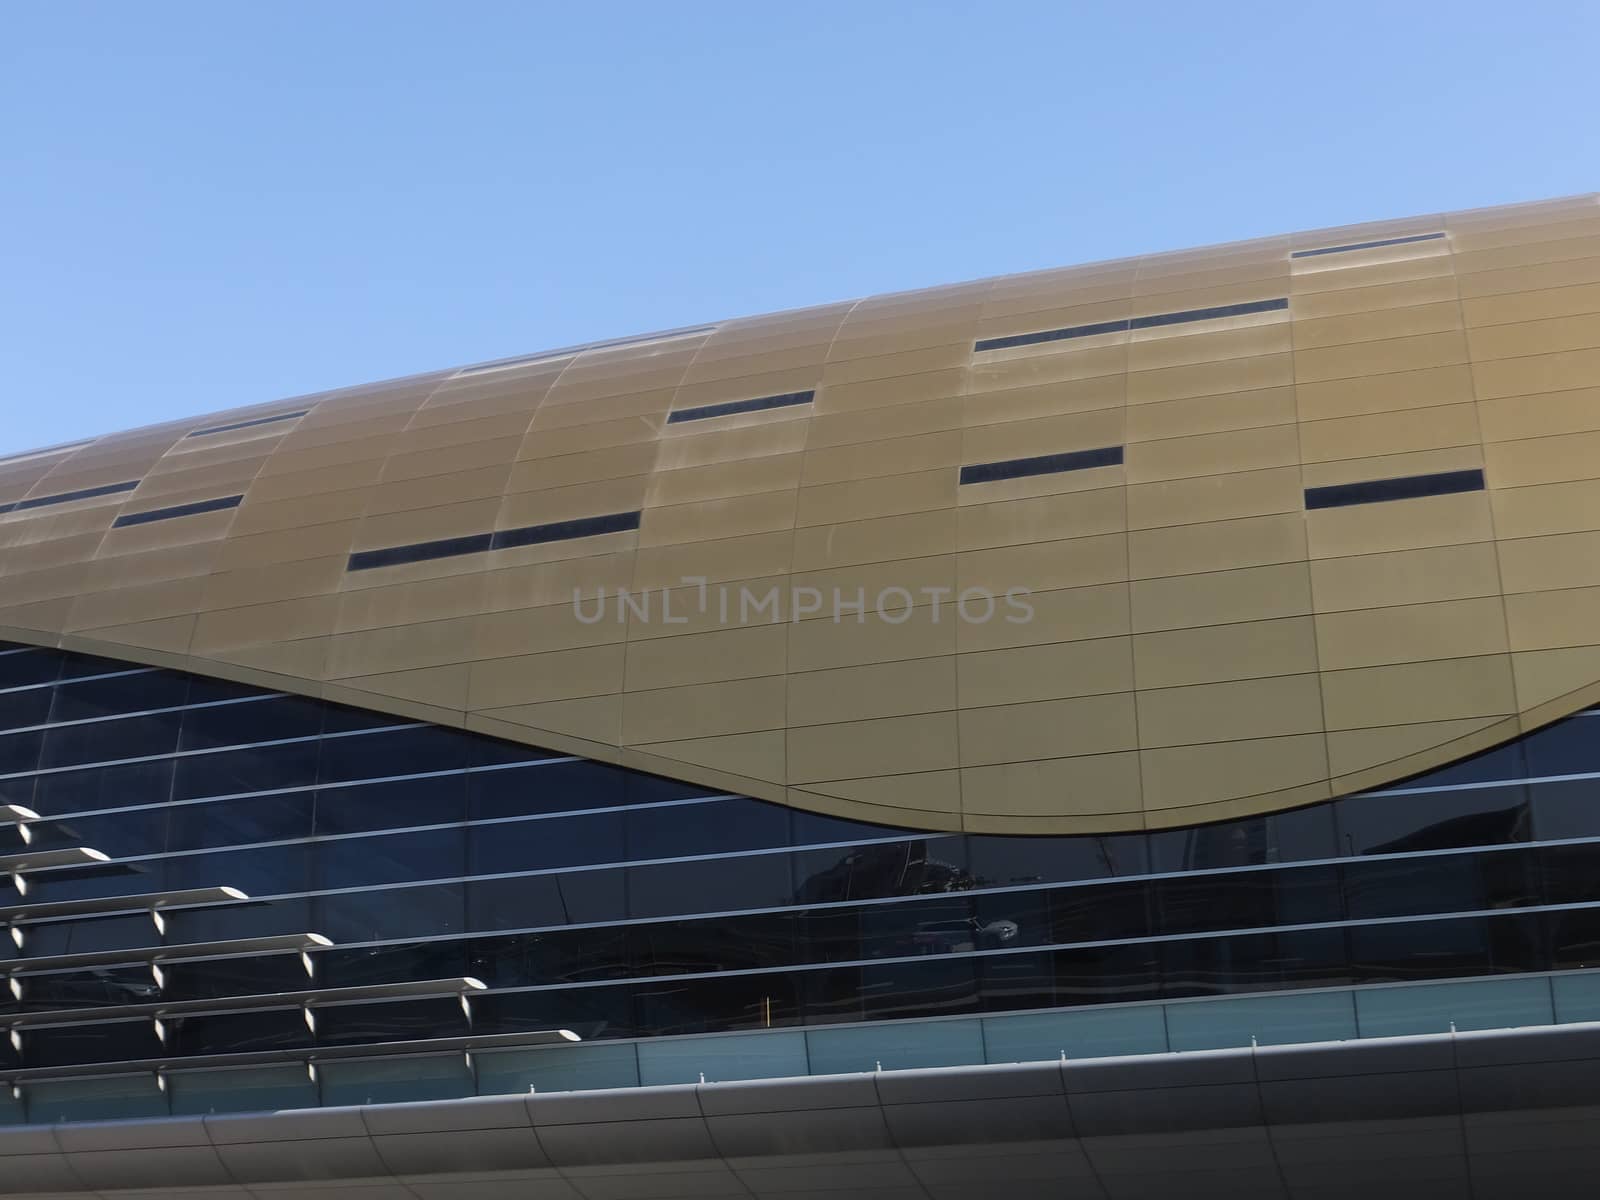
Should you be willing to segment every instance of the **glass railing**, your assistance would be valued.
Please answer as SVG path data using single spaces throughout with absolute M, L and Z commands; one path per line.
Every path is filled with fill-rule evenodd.
M 293 1062 L 262 1066 L 168 1071 L 160 1078 L 148 1073 L 33 1081 L 0 1093 L 0 1126 L 193 1115 L 458 1098 L 478 1095 L 587 1090 L 935 1067 L 1115 1056 L 1533 1026 L 1600 1020 L 1600 970 L 1419 983 L 1391 984 L 986 1015 L 540 1046 L 386 1056 L 361 1060 Z

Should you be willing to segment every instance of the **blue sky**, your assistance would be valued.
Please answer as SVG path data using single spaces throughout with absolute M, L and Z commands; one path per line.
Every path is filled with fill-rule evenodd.
M 977 277 L 1368 219 L 1561 195 L 1600 188 L 1593 76 L 1600 8 L 1590 3 L 1115 5 L 996 3 L 617 4 L 407 3 L 136 4 L 14 0 L 0 19 L 0 454 L 241 404 L 588 340 Z

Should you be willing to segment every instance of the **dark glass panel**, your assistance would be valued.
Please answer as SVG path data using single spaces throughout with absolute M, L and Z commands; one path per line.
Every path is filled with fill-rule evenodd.
M 468 775 L 469 815 L 473 820 L 614 807 L 625 804 L 628 773 L 620 768 L 586 761 L 555 761 L 543 764 L 489 771 L 474 771 Z
M 47 721 L 51 704 L 52 688 L 36 688 L 12 693 L 0 693 L 0 729 L 13 729 L 41 725 Z M 0 657 L 0 664 L 7 660 Z
M 1152 932 L 1150 885 L 1142 882 L 1127 882 L 1052 889 L 1050 893 L 1052 941 L 1059 944 L 1125 939 L 1147 936 Z
M 317 742 L 309 741 L 198 754 L 177 759 L 173 795 L 175 799 L 227 796 L 311 785 L 315 782 L 318 753 Z
M 188 677 L 177 672 L 159 671 L 87 681 L 55 689 L 50 718 L 52 722 L 78 721 L 183 705 L 188 695 Z M 175 723 L 179 714 L 171 714 Z
M 0 775 L 34 771 L 39 765 L 44 735 L 42 731 L 0 734 Z M 33 781 L 29 779 L 25 781 L 0 780 L 0 799 L 9 789 L 25 787 L 31 796 Z
M 586 982 L 627 977 L 632 974 L 626 926 L 590 928 L 472 938 L 468 944 L 468 974 L 495 988 Z
M 1136 943 L 1128 945 L 1074 948 L 1056 951 L 1054 955 L 1057 1003 L 1064 1006 L 1130 1002 L 1158 998 L 1161 993 L 1162 963 L 1158 943 Z
M 1530 787 L 1535 835 L 1540 840 L 1555 840 L 1600 836 L 1600 780 L 1576 780 L 1563 782 L 1535 784 Z
M 468 760 L 471 767 L 479 767 L 489 765 L 521 763 L 537 761 L 556 756 L 553 752 L 512 742 L 481 736 L 464 734 L 468 744 Z
M 790 913 L 720 918 L 704 921 L 647 922 L 630 927 L 629 956 L 632 973 L 639 976 L 713 973 L 786 966 L 796 962 L 798 920 Z
M 625 782 L 625 802 L 629 805 L 641 805 L 688 799 L 698 799 L 720 794 L 718 790 L 704 785 L 636 772 L 629 772 Z M 785 807 L 737 796 L 736 802 L 754 808 L 767 809 L 787 822 L 789 810 Z
M 452 823 L 464 820 L 466 803 L 466 776 L 462 773 L 449 775 L 358 786 L 320 788 L 316 794 L 315 831 L 319 836 Z
M 1526 761 L 1526 773 L 1533 777 L 1594 773 L 1600 770 L 1600 717 L 1576 715 L 1526 735 L 1518 746 L 1508 747 L 1507 750 L 1520 750 Z
M 452 730 L 437 727 L 419 726 L 382 732 L 324 739 L 321 743 L 321 761 L 318 778 L 322 783 L 337 783 L 363 779 L 434 772 L 464 770 L 467 765 L 467 743 Z
M 31 649 L 24 653 L 11 653 L 0 655 L 0 688 L 14 688 L 53 681 L 57 678 L 60 665 L 57 652 L 41 649 Z M 49 689 L 40 689 L 48 694 Z
M 1280 924 L 1305 924 L 1339 921 L 1342 916 L 1336 868 L 1330 866 L 1173 877 L 1156 880 L 1154 896 L 1158 928 L 1167 935 L 1214 930 L 1262 928 Z
M 1580 843 L 1570 845 L 1542 847 L 1537 852 L 1542 884 L 1543 902 L 1549 904 L 1600 903 L 1600 843 Z
M 313 797 L 311 792 L 287 792 L 223 801 L 173 806 L 170 811 L 170 849 L 175 851 L 222 847 L 303 838 L 312 834 Z
M 23 1031 L 22 1066 L 27 1068 L 58 1067 L 98 1063 L 130 1062 L 162 1057 L 165 1048 L 155 1034 L 153 1021 L 145 1019 L 76 1026 L 34 1028 Z
M 1553 968 L 1563 970 L 1592 969 L 1600 966 L 1600 907 L 1544 913 L 1548 941 L 1551 947 Z
M 789 839 L 788 816 L 781 807 L 741 799 L 631 810 L 625 814 L 626 857 L 630 861 L 673 858 L 741 850 L 785 846 Z
M 1145 873 L 1149 868 L 1145 835 L 1111 835 L 1100 837 L 1003 837 L 983 835 L 967 838 L 971 874 L 977 887 L 995 887 L 1037 883 L 1066 882 Z
M 464 887 L 460 883 L 409 888 L 391 888 L 338 893 L 315 898 L 312 919 L 308 927 L 340 944 L 356 942 L 436 936 L 462 932 L 464 928 Z
M 1051 915 L 1051 893 L 1046 890 L 1027 890 L 972 895 L 979 947 L 987 949 L 1049 944 L 1054 938 Z
M 978 984 L 981 1008 L 988 1012 L 995 1012 L 1051 1007 L 1056 1004 L 1054 954 L 1048 950 L 1033 953 L 986 955 L 978 960 Z
M 1527 775 L 1526 760 L 1522 742 L 1513 742 L 1480 753 L 1411 778 L 1394 787 L 1427 787 L 1450 786 L 1522 779 Z
M 72 681 L 88 676 L 122 672 L 154 673 L 129 662 L 73 652 L 56 650 L 51 652 L 60 663 L 59 679 L 63 681 Z
M 149 916 L 141 913 L 35 924 L 24 927 L 24 948 L 28 956 L 40 957 L 52 955 L 108 951 L 147 947 L 159 944 L 162 940 Z
M 232 938 L 257 937 L 310 932 L 327 933 L 312 916 L 311 900 L 302 898 L 170 910 L 166 915 L 168 943 L 223 941 Z
M 105 762 L 170 753 L 176 749 L 181 714 L 174 712 L 78 725 L 52 727 L 46 732 L 39 766 L 46 768 Z
M 491 994 L 472 998 L 474 1033 L 491 1034 L 568 1029 L 586 1040 L 632 1036 L 636 1031 L 632 1013 L 631 990 L 626 984 L 608 986 Z
M 841 966 L 799 972 L 796 976 L 801 993 L 803 1024 L 818 1025 L 855 1022 L 863 1019 L 862 967 L 857 966 Z
M 803 911 L 796 913 L 797 961 L 812 963 L 856 961 L 861 958 L 861 932 L 858 906 L 844 908 Z
M 161 998 L 169 1000 L 202 999 L 303 991 L 316 985 L 307 974 L 298 954 L 281 953 L 191 962 L 171 962 L 163 966 L 165 981 Z
M 942 899 L 863 906 L 856 909 L 862 950 L 856 957 L 864 959 L 929 955 L 966 954 L 978 948 L 979 938 L 970 897 L 957 896 Z
M 115 858 L 161 853 L 165 849 L 167 813 L 162 807 L 116 812 L 95 816 L 77 816 L 36 822 L 31 825 L 31 845 L 40 849 L 72 847 L 93 847 Z
M 317 1045 L 345 1045 L 461 1037 L 472 1031 L 458 997 L 446 996 L 377 1003 L 345 1004 L 319 1008 L 315 1013 Z
M 312 843 L 314 890 L 361 887 L 381 884 L 459 878 L 466 870 L 466 839 L 460 826 L 415 832 L 334 839 Z
M 165 859 L 167 886 L 175 890 L 214 886 L 234 886 L 252 897 L 310 890 L 310 843 L 295 843 L 288 845 L 176 855 Z
M 951 1015 L 976 1011 L 978 1007 L 977 960 L 970 956 L 910 961 L 875 963 L 861 967 L 862 1011 L 864 1019 L 905 1019 Z
M 797 852 L 793 855 L 796 903 L 817 903 L 970 890 L 975 881 L 966 867 L 964 841 L 956 837 L 938 837 L 872 845 Z
M 166 860 L 154 859 L 127 863 L 110 863 L 97 866 L 38 872 L 31 876 L 27 898 L 30 903 L 39 903 L 110 896 L 146 894 L 166 889 Z
M 1218 995 L 1236 992 L 1314 986 L 1331 986 L 1348 983 L 1349 973 L 1343 928 L 1239 935 L 1215 938 L 1189 938 L 1160 943 L 1164 994 L 1172 997 Z
M 171 1019 L 169 1036 L 176 1054 L 187 1056 L 215 1055 L 305 1047 L 312 1045 L 312 1036 L 299 1009 L 197 1015 Z
M 624 872 L 618 869 L 471 881 L 467 886 L 469 928 L 476 930 L 511 929 L 620 920 L 625 917 Z
M 1352 920 L 1446 912 L 1473 911 L 1481 908 L 1479 877 L 1470 855 L 1447 855 L 1424 858 L 1414 858 L 1348 863 L 1342 869 L 1342 887 L 1349 916 Z
M 621 862 L 624 855 L 622 813 L 602 813 L 576 817 L 517 821 L 471 827 L 468 832 L 469 868 L 472 875 L 506 873 Z
M 1348 855 L 1399 853 L 1529 841 L 1531 834 L 1525 788 L 1518 786 L 1410 795 L 1370 795 L 1349 797 L 1336 802 L 1341 851 Z
M 653 1036 L 794 1026 L 800 1022 L 800 1001 L 796 981 L 785 974 L 774 973 L 704 979 L 655 980 L 635 985 L 633 990 L 638 1029 L 646 1035 Z
M 165 803 L 171 798 L 175 760 L 163 759 L 155 761 L 57 772 L 38 776 L 34 794 L 33 807 L 44 815 Z
M 1351 926 L 1348 931 L 1355 982 L 1363 983 L 1399 981 L 1547 969 L 1548 957 L 1537 914 Z
M 278 696 L 264 700 L 188 710 L 184 715 L 180 747 L 185 750 L 201 750 L 315 736 L 321 731 L 321 708 L 315 701 L 293 696 Z M 212 691 L 224 691 L 218 698 L 229 698 L 228 692 L 238 690 L 237 685 L 211 684 Z M 204 695 L 197 684 L 190 694 L 191 702 Z
M 420 943 L 325 950 L 316 955 L 318 984 L 327 987 L 341 987 L 425 979 L 457 978 L 472 973 L 467 970 L 468 943 L 461 938 Z
M 794 845 L 820 845 L 878 840 L 909 834 L 915 837 L 915 831 L 849 820 L 795 809 L 792 814 Z
M 163 994 L 154 981 L 149 966 L 108 966 L 73 972 L 53 973 L 22 978 L 23 998 L 18 1010 L 25 1012 L 41 1012 L 65 1009 L 93 1008 L 121 1004 L 142 1004 L 160 1000 Z
M 196 675 L 190 678 L 187 702 L 190 706 L 213 703 L 219 701 L 271 696 L 272 694 L 252 685 Z
M 628 868 L 628 901 L 631 916 L 654 917 L 735 911 L 786 905 L 791 899 L 784 853 L 743 857 L 733 857 Z
M 324 703 L 320 707 L 321 731 L 327 735 L 358 730 L 375 729 L 402 723 L 403 719 L 392 715 L 370 710 Z M 455 738 L 464 738 L 461 733 L 452 733 Z

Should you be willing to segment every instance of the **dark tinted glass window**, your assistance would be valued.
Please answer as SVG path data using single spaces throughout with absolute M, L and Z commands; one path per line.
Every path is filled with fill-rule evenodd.
M 21 1062 L 24 1067 L 52 1067 L 147 1060 L 163 1056 L 164 1048 L 155 1034 L 152 1021 L 142 1020 L 102 1023 L 93 1025 L 37 1028 L 24 1031 Z
M 114 859 L 160 853 L 166 848 L 168 813 L 165 808 L 150 808 L 93 816 L 69 817 L 57 822 L 50 822 L 41 832 L 35 843 L 94 847 Z
M 970 957 L 956 957 L 939 960 L 909 961 L 866 965 L 860 968 L 862 995 L 861 1007 L 863 1019 L 905 1019 L 962 1014 L 978 1009 L 977 960 Z
M 12 729 L 40 725 L 47 721 L 53 692 L 48 687 L 7 693 L 0 691 L 0 729 Z M 0 665 L 7 661 L 4 657 L 0 657 Z
M 1534 834 L 1540 840 L 1554 840 L 1600 836 L 1600 780 L 1583 779 L 1557 783 L 1534 784 L 1529 789 L 1532 800 Z
M 464 940 L 452 939 L 424 943 L 367 947 L 335 948 L 319 952 L 316 958 L 318 983 L 328 987 L 339 987 L 433 979 L 459 978 L 466 974 L 468 944 Z
M 180 799 L 236 795 L 314 784 L 316 777 L 318 747 L 316 741 L 308 741 L 192 755 L 177 759 L 173 798 Z
M 784 905 L 792 899 L 785 867 L 785 854 L 735 857 L 629 868 L 628 891 L 630 914 L 636 917 L 655 917 L 681 914 L 712 913 Z
M 298 954 L 272 954 L 192 962 L 172 962 L 164 966 L 165 984 L 160 997 L 169 1000 L 204 999 L 304 990 L 315 985 L 305 971 Z
M 1059 944 L 1144 937 L 1153 933 L 1150 886 L 1141 882 L 1092 885 L 1054 889 L 1050 894 L 1052 941 Z
M 252 897 L 305 891 L 310 889 L 310 843 L 302 843 L 234 850 L 217 850 L 177 855 L 164 860 L 168 886 L 175 889 L 233 885 Z
M 638 1028 L 653 1037 L 727 1030 L 775 1028 L 799 1024 L 801 1013 L 797 983 L 791 976 L 779 974 L 704 979 L 654 980 L 633 986 Z
M 568 1029 L 587 1040 L 632 1036 L 637 1031 L 632 1013 L 631 990 L 627 985 L 608 986 L 547 991 L 501 993 L 476 997 L 472 1000 L 475 1033 L 491 1034 Z
M 311 900 L 304 897 L 267 902 L 251 902 L 173 910 L 166 913 L 167 941 L 171 943 L 224 941 L 231 938 L 256 937 L 324 931 L 311 915 Z
M 321 834 L 339 834 L 460 822 L 465 817 L 466 777 L 463 773 L 356 786 L 320 788 L 316 794 L 316 833 Z
M 492 987 L 513 987 L 624 978 L 632 974 L 627 932 L 623 926 L 504 935 L 472 938 L 468 947 L 468 973 Z
M 313 1038 L 299 1009 L 289 1009 L 220 1014 L 195 1015 L 171 1019 L 172 1039 L 176 1052 L 187 1055 L 210 1055 L 309 1046 Z
M 154 671 L 86 681 L 54 689 L 50 720 L 55 723 L 117 716 L 151 709 L 168 708 L 184 704 L 188 694 L 188 678 L 181 674 L 164 671 Z
M 626 773 L 620 769 L 590 762 L 549 761 L 541 764 L 500 770 L 473 772 L 468 776 L 469 812 L 472 819 L 518 816 L 613 807 L 626 803 Z
M 623 821 L 621 813 L 602 813 L 576 817 L 522 821 L 472 827 L 469 832 L 470 868 L 473 874 L 507 873 L 582 865 L 621 862 L 624 856 Z
M 307 792 L 289 792 L 207 803 L 172 806 L 170 810 L 170 849 L 185 850 L 248 844 L 308 837 L 312 831 L 312 794 Z
M 13 688 L 48 682 L 56 679 L 60 668 L 59 659 L 55 654 L 45 650 L 28 650 L 21 653 L 0 654 L 0 688 Z
M 1600 750 L 1596 747 L 1600 738 L 1600 717 L 1578 715 L 1528 735 L 1520 745 L 1506 748 L 1508 752 L 1521 752 L 1526 757 L 1526 771 L 1529 776 L 1540 777 L 1573 774 L 1592 774 L 1600 770 Z
M 33 808 L 45 815 L 163 803 L 171 798 L 174 763 L 170 758 L 151 762 L 133 763 L 112 767 L 62 771 L 38 776 L 35 786 Z
M 480 930 L 510 929 L 622 920 L 626 915 L 624 893 L 625 876 L 621 868 L 560 874 L 477 880 L 467 884 L 469 928 Z
M 321 725 L 321 713 L 315 702 L 298 697 L 278 696 L 271 699 L 187 710 L 183 718 L 181 748 L 187 750 L 207 749 L 313 736 L 318 733 Z M 197 690 L 191 694 L 191 701 L 201 694 Z
M 1049 838 L 977 836 L 967 839 L 970 858 L 970 870 L 977 887 L 988 887 L 1060 882 L 1145 873 L 1149 868 L 1144 835 L 1110 835 L 1102 837 Z
M 350 891 L 315 898 L 312 928 L 339 944 L 356 942 L 444 935 L 462 932 L 464 928 L 464 884 L 441 884 L 422 887 Z
M 325 739 L 321 744 L 320 781 L 324 783 L 442 771 L 463 770 L 467 765 L 467 747 L 465 742 L 451 730 L 431 727 L 413 727 L 389 731 Z
M 796 902 L 815 903 L 969 890 L 975 883 L 965 864 L 965 844 L 961 838 L 939 837 L 824 850 L 798 851 L 793 856 Z
M 77 725 L 51 727 L 45 734 L 40 767 L 55 767 L 110 761 L 169 753 L 176 749 L 181 714 L 174 712 Z
M 315 1011 L 316 1040 L 319 1045 L 343 1045 L 420 1040 L 465 1036 L 472 1032 L 458 998 L 451 996 L 378 1003 L 346 1004 L 322 1007 Z
M 1346 854 L 1398 853 L 1529 841 L 1531 832 L 1525 787 L 1514 786 L 1423 794 L 1355 796 L 1336 802 L 1341 851 Z
M 789 833 L 787 814 L 781 807 L 736 799 L 724 801 L 631 810 L 625 815 L 627 858 L 632 861 L 697 855 L 787 845 Z
M 136 914 L 93 919 L 32 924 L 26 927 L 24 946 L 28 955 L 37 956 L 109 951 L 152 946 L 160 943 L 161 939 L 148 915 Z
M 436 879 L 460 878 L 465 872 L 465 837 L 460 826 L 415 832 L 332 839 L 311 844 L 315 890 L 358 887 Z

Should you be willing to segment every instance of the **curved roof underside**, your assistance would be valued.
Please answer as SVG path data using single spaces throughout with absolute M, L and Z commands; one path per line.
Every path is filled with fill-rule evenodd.
M 0 636 L 209 673 L 484 731 L 826 812 L 933 829 L 1064 832 L 1175 826 L 1299 805 L 1432 767 L 1576 710 L 1600 693 L 1600 210 L 1591 197 L 1414 218 L 865 299 L 259 405 L 0 460 Z M 983 594 L 1025 589 L 1032 619 L 1002 599 L 986 621 Z

